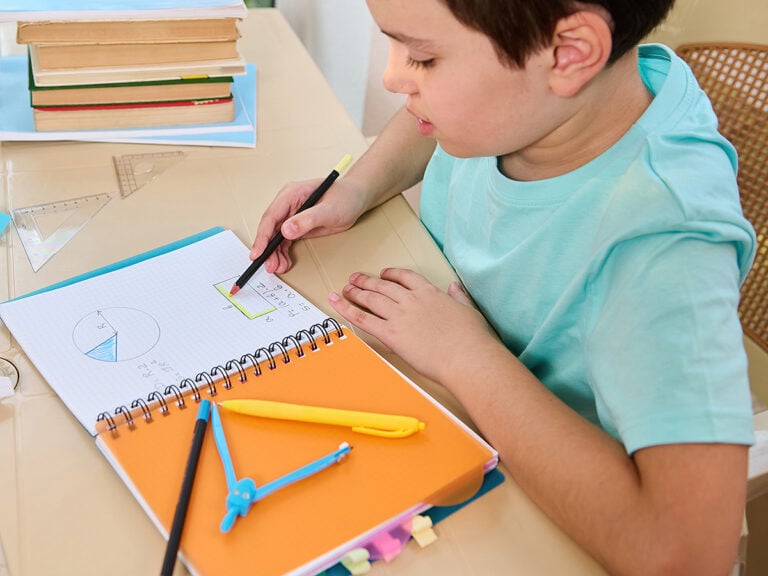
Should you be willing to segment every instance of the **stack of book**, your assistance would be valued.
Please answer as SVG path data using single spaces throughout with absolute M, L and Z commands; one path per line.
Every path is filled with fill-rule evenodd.
M 246 74 L 246 64 L 238 52 L 238 17 L 168 17 L 156 18 L 142 16 L 95 19 L 18 20 L 17 25 L 17 42 L 28 47 L 29 86 L 35 129 L 41 131 L 88 130 L 223 123 L 233 121 L 235 112 L 232 90 L 234 75 Z

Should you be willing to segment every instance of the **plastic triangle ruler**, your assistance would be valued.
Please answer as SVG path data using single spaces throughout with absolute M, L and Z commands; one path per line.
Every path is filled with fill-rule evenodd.
M 12 210 L 13 221 L 32 268 L 36 272 L 86 225 L 112 198 L 109 194 L 103 193 Z
M 160 175 L 168 168 L 185 157 L 186 153 L 182 151 L 164 152 L 140 154 L 113 156 L 113 161 L 120 191 L 121 197 L 125 198 Z

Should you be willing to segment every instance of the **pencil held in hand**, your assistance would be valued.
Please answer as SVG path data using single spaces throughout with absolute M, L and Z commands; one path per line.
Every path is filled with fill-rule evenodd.
M 230 291 L 230 296 L 235 295 L 249 280 L 284 240 L 283 234 L 279 231 L 270 241 L 265 249 L 260 256 L 253 261 L 242 275 L 238 279 L 232 287 Z M 338 177 L 349 165 L 352 161 L 352 155 L 346 154 L 331 172 L 299 208 L 296 213 L 301 212 L 313 206 L 331 186 Z

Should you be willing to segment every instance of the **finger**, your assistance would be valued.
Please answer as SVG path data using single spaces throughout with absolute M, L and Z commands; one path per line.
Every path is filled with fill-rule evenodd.
M 386 268 L 381 271 L 381 278 L 398 284 L 411 290 L 414 290 L 427 284 L 429 284 L 429 281 L 421 275 L 409 269 L 397 268 Z
M 304 235 L 304 228 L 302 225 L 304 219 L 298 216 L 295 216 L 285 221 L 281 227 L 281 232 L 286 239 L 294 240 L 299 238 Z
M 268 241 L 265 237 L 257 235 L 253 243 L 249 256 L 250 260 L 254 260 L 262 254 L 268 243 Z
M 293 264 L 292 258 L 291 257 L 290 242 L 288 242 L 283 244 L 277 252 L 279 263 L 276 273 L 281 273 L 285 272 L 291 268 Z
M 331 224 L 336 220 L 336 214 L 331 210 L 330 205 L 323 203 L 322 198 L 318 204 L 294 215 L 286 220 L 281 227 L 281 231 L 284 237 L 292 240 L 304 237 L 312 237 L 326 234 Z
M 448 287 L 447 293 L 455 300 L 461 303 L 469 306 L 473 306 L 473 302 L 466 293 L 461 284 L 457 281 L 452 281 Z
M 396 302 L 401 302 L 404 295 L 404 288 L 396 282 L 370 276 L 364 273 L 356 272 L 351 275 L 349 279 L 349 284 L 360 289 L 385 296 L 390 300 Z
M 270 273 L 281 273 L 286 271 L 291 267 L 292 263 L 289 255 L 290 241 L 283 241 L 272 254 L 268 256 L 264 263 L 265 270 Z M 267 243 L 263 238 L 259 237 L 255 240 L 249 255 L 251 260 L 255 260 L 261 256 L 266 248 Z
M 258 225 L 253 245 L 250 254 L 252 260 L 261 255 L 271 239 L 276 235 L 288 214 L 283 210 L 273 209 L 271 206 L 263 215 Z
M 361 289 L 351 284 L 347 284 L 342 291 L 343 295 L 347 300 L 361 308 L 365 309 L 371 314 L 379 318 L 385 319 L 390 317 L 391 307 L 397 303 L 387 296 L 375 291 Z
M 292 264 L 288 247 L 282 245 L 265 261 L 264 266 L 265 270 L 269 273 L 276 274 L 280 274 L 286 272 L 291 268 Z
M 382 328 L 384 321 L 371 313 L 356 306 L 345 298 L 334 292 L 331 292 L 328 297 L 329 304 L 343 317 L 354 326 L 372 334 L 376 334 Z

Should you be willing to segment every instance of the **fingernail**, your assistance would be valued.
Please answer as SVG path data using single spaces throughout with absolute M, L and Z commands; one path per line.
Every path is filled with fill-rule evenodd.
M 291 221 L 286 221 L 283 226 L 284 230 L 284 237 L 288 232 L 288 235 L 292 237 L 297 235 L 298 231 L 298 227 L 295 222 Z

